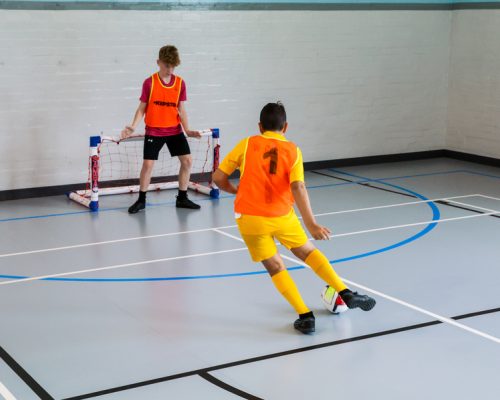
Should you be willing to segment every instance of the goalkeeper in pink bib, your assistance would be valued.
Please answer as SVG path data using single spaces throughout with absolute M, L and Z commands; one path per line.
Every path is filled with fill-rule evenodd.
M 127 137 L 133 134 L 137 126 L 144 116 L 146 126 L 144 144 L 143 163 L 140 175 L 140 188 L 138 200 L 128 209 L 129 213 L 134 214 L 145 209 L 147 189 L 150 183 L 154 165 L 162 148 L 166 144 L 172 157 L 178 157 L 180 163 L 179 178 L 179 189 L 176 201 L 176 208 L 200 209 L 201 208 L 187 197 L 187 190 L 192 164 L 192 159 L 188 142 L 184 134 L 190 137 L 200 138 L 201 134 L 197 131 L 190 130 L 186 108 L 184 103 L 187 99 L 185 82 L 180 76 L 174 75 L 174 69 L 181 64 L 177 48 L 168 44 L 160 49 L 157 64 L 160 70 L 144 81 L 139 105 L 135 113 L 132 123 L 124 128 L 122 132 L 122 137 Z

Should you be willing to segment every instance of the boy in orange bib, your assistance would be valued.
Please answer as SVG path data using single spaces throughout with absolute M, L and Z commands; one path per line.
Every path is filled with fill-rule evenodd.
M 300 316 L 294 323 L 294 328 L 303 333 L 311 333 L 315 331 L 315 320 L 313 312 L 306 306 L 277 249 L 274 239 L 276 239 L 310 267 L 319 277 L 336 290 L 349 308 L 360 308 L 366 311 L 371 310 L 375 305 L 375 299 L 350 291 L 334 270 L 325 255 L 309 241 L 293 209 L 294 201 L 307 228 L 315 240 L 327 240 L 331 231 L 327 228 L 318 224 L 313 215 L 304 181 L 304 172 L 301 150 L 293 143 L 284 138 L 288 127 L 284 106 L 280 102 L 267 104 L 261 111 L 259 126 L 261 135 L 253 136 L 244 139 L 227 155 L 214 174 L 213 179 L 220 189 L 236 195 L 234 206 L 237 223 L 240 233 L 248 248 L 253 261 L 261 262 L 269 273 L 276 288 Z M 229 181 L 229 177 L 236 169 L 240 169 L 240 182 L 237 188 Z
M 162 148 L 166 144 L 172 157 L 177 156 L 180 162 L 179 179 L 179 190 L 175 207 L 197 209 L 201 207 L 188 199 L 187 191 L 192 163 L 189 145 L 184 135 L 197 138 L 201 137 L 200 132 L 190 130 L 186 109 L 184 103 L 187 99 L 185 82 L 181 77 L 173 74 L 175 68 L 180 64 L 180 60 L 177 48 L 173 46 L 165 46 L 160 49 L 157 64 L 160 70 L 144 81 L 139 105 L 135 113 L 132 123 L 124 128 L 122 132 L 122 138 L 132 135 L 138 123 L 145 117 L 145 133 L 143 163 L 140 175 L 140 186 L 139 199 L 127 210 L 133 214 L 144 209 L 146 204 L 146 195 L 154 165 Z

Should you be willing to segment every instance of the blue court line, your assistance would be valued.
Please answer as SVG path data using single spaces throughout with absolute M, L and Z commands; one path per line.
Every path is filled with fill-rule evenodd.
M 427 234 L 437 226 L 437 222 L 433 222 L 428 225 L 420 232 L 400 242 L 374 251 L 340 259 L 335 260 L 331 260 L 331 264 L 344 262 L 377 254 L 383 252 L 388 251 L 407 244 Z M 371 182 L 377 182 L 390 187 L 402 190 L 415 196 L 422 200 L 429 200 L 428 198 L 418 193 L 400 186 L 384 182 L 385 179 L 372 179 Z M 427 203 L 433 211 L 433 216 L 432 221 L 439 221 L 440 217 L 440 211 L 433 201 Z M 351 177 L 365 179 L 364 177 L 334 169 L 329 169 L 330 171 L 342 174 Z
M 500 179 L 500 176 L 498 176 L 490 174 L 478 172 L 474 171 L 466 170 L 464 172 L 477 175 L 483 176 L 496 179 Z
M 187 280 L 204 279 L 225 278 L 267 274 L 265 270 L 228 274 L 203 275 L 193 276 L 147 278 L 46 278 L 41 280 L 72 282 L 135 282 L 160 281 L 174 281 Z M 408 244 L 418 239 L 427 234 L 435 228 L 440 218 L 440 213 L 438 207 L 432 202 L 424 203 L 431 208 L 433 213 L 432 221 L 437 221 L 430 223 L 422 230 L 416 234 L 406 239 L 392 245 L 388 246 L 372 251 L 344 258 L 329 261 L 332 264 L 340 263 L 367 257 L 388 251 Z M 426 201 L 430 199 L 418 193 L 406 188 L 385 182 L 381 179 L 376 180 L 372 180 L 384 185 L 401 190 L 413 195 L 422 200 Z M 360 179 L 365 179 L 367 178 L 347 173 L 339 170 L 330 169 L 331 171 Z M 29 277 L 23 277 L 7 275 L 0 275 L 0 278 L 9 279 L 24 279 Z M 305 268 L 302 266 L 295 266 L 287 269 L 292 270 L 298 270 Z
M 169 277 L 145 278 L 46 278 L 40 280 L 54 281 L 77 282 L 139 282 L 162 281 L 194 280 L 201 279 L 227 278 L 236 277 L 268 274 L 267 270 L 260 270 L 258 271 L 254 271 L 239 273 L 224 274 L 204 275 L 183 276 Z M 30 277 L 28 276 L 22 276 L 0 275 L 0 279 L 25 279 Z M 305 269 L 305 266 L 295 266 L 286 269 L 290 271 Z
M 87 214 L 91 213 L 91 211 L 85 210 L 83 211 L 70 212 L 62 213 L 58 213 L 39 215 L 32 216 L 18 217 L 8 218 L 4 219 L 0 219 L 0 222 L 7 222 L 23 220 L 36 219 L 64 216 L 83 214 Z M 104 210 L 102 211 L 118 210 L 123 208 L 119 208 L 115 209 Z
M 98 215 L 98 213 L 112 211 L 119 211 L 126 210 L 130 207 L 128 206 L 124 207 L 106 208 L 100 208 L 98 212 L 94 212 L 89 210 L 61 213 L 57 213 L 40 215 L 21 217 L 17 217 L 4 219 L 0 219 L 0 222 L 6 222 L 23 220 L 36 219 L 48 218 L 53 217 L 59 217 L 72 215 L 85 214 L 94 214 Z M 170 205 L 175 204 L 175 200 L 167 202 L 161 203 L 146 203 L 148 207 L 155 207 L 165 205 Z M 196 201 L 212 201 L 218 199 L 208 198 L 197 198 Z M 223 195 L 218 197 L 219 199 L 230 198 L 235 197 L 232 195 Z
M 386 181 L 388 180 L 403 179 L 439 175 L 445 175 L 459 173 L 464 173 L 483 174 L 465 170 L 453 170 L 449 171 L 431 173 L 381 178 L 372 179 L 368 178 L 363 178 L 363 180 L 356 182 L 346 182 L 333 184 L 317 185 L 307 186 L 307 189 L 317 189 L 327 187 L 343 186 L 376 181 L 377 179 Z M 0 222 L 8 222 L 33 219 L 39 219 L 84 214 L 93 214 L 95 213 L 89 210 L 82 211 L 61 213 L 57 213 L 40 215 L 0 219 Z M 147 207 L 155 207 L 175 204 L 175 201 L 167 201 L 169 202 L 147 203 Z M 120 211 L 128 209 L 128 205 L 127 207 L 105 208 L 100 208 L 98 212 L 100 213 L 110 211 Z M 207 198 L 200 198 L 195 201 L 213 201 L 218 199 Z M 234 195 L 221 195 L 219 199 L 234 198 Z M 492 177 L 500 179 L 500 176 L 490 176 Z

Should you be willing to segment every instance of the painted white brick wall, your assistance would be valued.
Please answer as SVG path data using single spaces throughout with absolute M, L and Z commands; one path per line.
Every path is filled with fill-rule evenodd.
M 261 11 L 5 11 L 0 11 L 0 190 L 57 185 L 82 182 L 87 178 L 86 162 L 88 136 L 101 133 L 117 134 L 123 125 L 130 121 L 137 105 L 143 79 L 156 70 L 157 51 L 163 44 L 174 43 L 181 52 L 182 64 L 177 71 L 188 83 L 188 109 L 192 128 L 220 127 L 223 137 L 223 155 L 245 135 L 255 133 L 260 109 L 267 102 L 281 99 L 287 107 L 290 126 L 289 137 L 301 146 L 306 161 L 312 161 L 439 149 L 444 147 L 447 119 L 449 52 L 451 13 L 446 11 L 357 11 L 353 12 Z
M 498 158 L 500 157 L 500 10 L 465 10 L 455 12 L 453 16 L 452 29 L 452 46 L 450 68 L 449 119 L 446 143 L 448 149 Z

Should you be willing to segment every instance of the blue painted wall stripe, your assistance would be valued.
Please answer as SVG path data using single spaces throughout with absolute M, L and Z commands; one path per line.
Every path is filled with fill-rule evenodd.
M 170 10 L 183 10 L 187 11 L 208 10 L 250 11 L 255 10 L 272 11 L 289 10 L 294 11 L 307 10 L 311 11 L 362 10 L 372 11 L 377 10 L 422 10 L 435 11 L 442 10 L 449 11 L 457 9 L 500 9 L 500 2 L 491 0 L 480 1 L 476 0 L 465 1 L 461 0 L 347 0 L 340 1 L 334 0 L 307 1 L 303 0 L 279 0 L 269 1 L 255 0 L 251 1 L 239 0 L 221 0 L 217 1 L 201 0 L 168 1 L 150 0 L 123 0 L 119 1 L 91 0 L 82 0 L 78 1 L 70 0 L 47 1 L 43 0 L 0 0 L 0 9 L 13 10 L 56 10 L 60 11 L 69 10 L 142 10 L 147 11 Z

